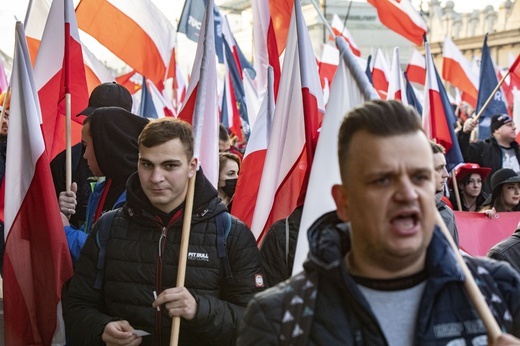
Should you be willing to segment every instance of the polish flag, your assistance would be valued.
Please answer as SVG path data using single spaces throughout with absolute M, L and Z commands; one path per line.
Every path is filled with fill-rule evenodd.
M 18 22 L 16 26 L 16 39 L 13 68 L 11 107 L 12 118 L 10 119 L 5 180 L 5 192 L 9 199 L 5 206 L 5 236 L 6 243 L 3 270 L 4 321 L 5 345 L 38 345 L 65 344 L 65 335 L 60 303 L 62 285 L 71 277 L 73 272 L 70 254 L 64 232 L 49 165 L 49 159 L 42 134 L 40 107 L 22 23 Z
M 328 44 L 323 44 L 321 58 L 318 64 L 319 74 L 321 82 L 322 88 L 325 88 L 325 80 L 331 81 L 333 78 L 339 63 L 339 52 L 337 48 Z
M 142 88 L 142 75 L 137 72 L 133 69 L 132 71 L 116 77 L 115 79 L 117 83 L 122 85 L 123 86 L 133 95 Z
M 390 79 L 388 89 L 387 100 L 400 100 L 403 104 L 408 105 L 408 102 L 406 92 L 406 88 L 403 80 L 403 76 L 400 65 L 399 52 L 399 47 L 394 47 L 392 66 L 390 72 Z
M 401 35 L 420 47 L 423 43 L 423 37 L 428 31 L 427 25 L 422 17 L 414 8 L 409 0 L 369 0 L 367 1 L 377 9 L 378 16 L 382 24 L 383 24 L 393 31 Z
M 354 42 L 353 38 L 348 30 L 343 24 L 340 19 L 335 13 L 333 17 L 331 26 L 332 30 L 336 36 L 342 36 L 347 42 L 355 55 L 359 57 L 361 56 L 361 53 L 359 48 L 355 42 Z M 329 36 L 329 40 L 332 39 L 332 36 Z
M 422 116 L 422 124 L 426 134 L 429 139 L 434 139 L 446 149 L 446 157 L 448 172 L 463 160 L 460 148 L 454 130 L 454 124 L 456 120 L 454 112 L 451 106 L 446 92 L 433 62 L 429 45 L 426 41 L 425 45 L 426 51 L 426 82 L 424 92 L 424 104 Z
M 241 166 L 241 171 L 237 183 L 236 190 L 234 195 L 231 213 L 242 221 L 250 228 L 251 228 L 255 206 L 257 200 L 270 134 L 271 126 L 274 115 L 274 83 L 273 68 L 269 66 L 268 81 L 268 87 L 261 104 L 252 129 Z
M 336 41 L 341 57 L 338 68 L 331 85 L 329 101 L 317 145 L 301 219 L 293 268 L 293 274 L 299 273 L 303 268 L 303 263 L 307 257 L 308 247 L 307 230 L 317 218 L 326 213 L 335 210 L 336 206 L 330 192 L 333 185 L 341 183 L 339 167 L 337 156 L 337 143 L 338 131 L 345 115 L 352 109 L 371 99 L 377 99 L 378 95 L 370 83 L 362 68 L 344 40 L 337 36 Z
M 176 30 L 160 10 L 149 0 L 82 0 L 77 7 L 76 12 L 79 28 L 95 38 L 123 61 L 148 79 L 152 80 L 155 85 L 160 85 L 166 78 L 166 74 L 170 61 L 172 52 L 176 42 Z
M 268 66 L 273 66 L 275 100 L 278 93 L 281 71 L 279 58 L 285 48 L 289 23 L 293 4 L 291 0 L 252 0 L 253 18 L 253 29 L 254 51 L 255 55 L 254 64 L 257 75 L 257 82 L 258 92 L 261 96 L 267 91 L 267 74 Z
M 324 108 L 323 103 L 323 97 L 314 54 L 307 27 L 304 20 L 299 0 L 295 0 L 290 25 L 278 97 L 257 200 L 251 228 L 259 244 L 271 224 L 289 215 L 297 206 L 302 204 L 308 180 L 308 176 Z
M 425 83 L 426 76 L 425 63 L 425 59 L 423 55 L 416 49 L 414 49 L 411 56 L 410 60 L 406 69 L 406 73 L 409 81 L 413 83 L 416 83 L 420 85 L 424 85 Z
M 200 31 L 196 54 L 187 93 L 186 101 L 183 105 L 178 117 L 192 124 L 195 138 L 194 151 L 194 157 L 198 158 L 199 162 L 203 169 L 205 175 L 216 189 L 218 183 L 219 169 L 218 145 L 219 119 L 217 99 L 217 79 L 215 45 L 214 28 L 213 1 L 208 0 Z
M 464 101 L 466 101 L 475 107 L 478 94 L 478 77 L 472 70 L 469 62 L 450 38 L 446 35 L 443 48 L 443 61 L 442 78 L 446 81 L 450 83 L 455 87 L 461 90 L 466 97 L 462 97 Z
M 83 58 L 85 66 L 85 71 L 88 90 L 89 95 L 95 87 L 103 83 L 108 82 L 112 82 L 116 80 L 113 74 L 102 62 L 98 60 L 92 52 L 84 45 L 82 45 Z
M 24 21 L 26 38 L 33 67 L 35 64 L 41 40 L 49 14 L 51 1 L 47 0 L 33 0 L 29 2 L 30 6 L 27 11 L 27 15 Z
M 379 95 L 381 99 L 386 100 L 387 96 L 388 89 L 389 83 L 389 74 L 390 76 L 388 65 L 385 57 L 381 49 L 377 48 L 373 63 L 372 74 L 372 79 L 373 85 Z
M 51 160 L 65 148 L 66 130 L 65 132 L 66 110 L 65 99 L 66 87 L 71 95 L 71 144 L 78 143 L 81 139 L 81 129 L 84 116 L 77 117 L 76 115 L 87 107 L 89 97 L 86 79 L 81 42 L 79 36 L 72 0 L 54 1 L 51 6 L 41 41 L 34 69 L 34 76 L 39 98 L 43 120 L 43 132 L 47 150 Z

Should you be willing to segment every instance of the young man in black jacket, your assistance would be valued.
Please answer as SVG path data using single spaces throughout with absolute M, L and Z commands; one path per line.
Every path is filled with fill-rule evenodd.
M 234 345 L 237 326 L 251 297 L 263 289 L 263 270 L 260 256 L 253 234 L 240 220 L 231 217 L 230 232 L 226 239 L 226 251 L 232 276 L 226 279 L 224 261 L 219 258 L 217 247 L 216 217 L 227 209 L 219 200 L 217 191 L 197 168 L 197 159 L 193 157 L 193 134 L 190 125 L 178 119 L 164 118 L 149 123 L 139 137 L 139 155 L 138 172 L 130 177 L 127 184 L 127 200 L 125 206 L 117 212 L 110 224 L 110 236 L 105 248 L 104 273 L 100 289 L 93 287 L 98 274 L 99 245 L 97 234 L 102 231 L 98 229 L 108 215 L 102 216 L 85 243 L 67 294 L 64 299 L 64 318 L 69 339 L 72 345 L 99 345 L 106 344 L 137 345 L 169 345 L 173 315 L 181 317 L 179 345 Z M 185 284 L 183 288 L 176 285 L 182 225 L 189 179 L 196 175 Z M 152 334 L 143 337 L 141 331 Z
M 351 111 L 345 118 L 339 131 L 338 156 L 342 184 L 334 185 L 331 191 L 338 209 L 320 217 L 309 230 L 309 255 L 303 273 L 256 296 L 250 303 L 239 332 L 238 345 L 446 345 L 450 344 L 467 345 L 487 344 L 486 330 L 464 287 L 464 275 L 455 260 L 455 253 L 440 230 L 436 228 L 435 187 L 433 154 L 417 113 L 399 101 L 371 101 Z M 487 259 L 467 258 L 468 266 L 485 296 L 501 330 L 520 337 L 520 276 L 508 265 Z M 492 342 L 496 345 L 519 340 L 504 333 Z

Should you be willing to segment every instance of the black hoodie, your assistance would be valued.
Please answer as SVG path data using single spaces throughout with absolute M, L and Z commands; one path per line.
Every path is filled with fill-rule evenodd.
M 131 174 L 137 171 L 138 157 L 138 137 L 148 122 L 148 119 L 137 116 L 119 107 L 103 107 L 98 109 L 89 117 L 90 125 L 90 133 L 92 137 L 95 156 L 99 167 L 107 179 L 111 179 L 111 184 L 105 202 L 103 206 L 103 210 L 111 210 L 114 204 L 126 188 L 126 183 Z

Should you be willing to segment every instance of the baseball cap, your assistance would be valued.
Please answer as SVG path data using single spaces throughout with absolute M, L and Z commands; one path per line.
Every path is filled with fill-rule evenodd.
M 498 129 L 502 126 L 513 121 L 512 120 L 507 114 L 496 114 L 492 116 L 491 124 L 490 127 L 491 133 Z
M 133 100 L 130 92 L 123 86 L 114 82 L 107 82 L 99 85 L 93 90 L 89 98 L 88 107 L 79 113 L 78 115 L 91 115 L 97 108 L 104 107 L 119 107 L 131 112 Z

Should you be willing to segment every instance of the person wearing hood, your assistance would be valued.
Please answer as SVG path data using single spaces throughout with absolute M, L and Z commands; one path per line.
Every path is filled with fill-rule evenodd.
M 489 218 L 495 218 L 496 213 L 503 212 L 520 211 L 520 177 L 513 169 L 503 168 L 494 173 L 491 178 L 492 193 L 483 204 L 484 205 L 481 211 L 486 214 Z
M 138 171 L 129 178 L 127 186 L 127 200 L 124 206 L 116 212 L 109 226 L 103 222 L 109 215 L 102 216 L 84 246 L 66 295 L 63 299 L 65 326 L 72 345 L 169 345 L 173 316 L 180 317 L 179 345 L 234 345 L 237 325 L 242 318 L 248 301 L 264 287 L 261 259 L 253 234 L 244 223 L 228 214 L 215 188 L 197 167 L 198 161 L 194 156 L 194 140 L 191 126 L 182 120 L 173 118 L 162 118 L 150 122 L 139 136 L 139 158 Z M 176 281 L 183 223 L 189 180 L 195 176 L 195 183 L 184 287 L 177 287 Z M 97 241 L 99 233 L 106 230 L 108 226 L 109 236 L 104 253 L 104 282 L 96 290 L 97 265 L 100 252 Z M 218 237 L 217 228 L 217 217 L 225 212 L 229 217 L 227 238 Z M 218 240 L 222 239 L 232 276 L 226 276 L 226 261 L 219 254 Z M 143 336 L 143 331 L 152 335 Z
M 76 188 L 76 183 L 73 183 L 73 187 L 70 192 L 64 191 L 60 193 L 59 202 L 70 252 L 74 263 L 77 261 L 82 247 L 93 225 L 103 213 L 121 206 L 125 200 L 125 192 L 127 179 L 137 171 L 138 153 L 137 139 L 143 128 L 148 123 L 147 119 L 135 115 L 119 107 L 99 107 L 90 116 L 85 119 L 82 130 L 82 142 L 85 147 L 83 157 L 87 162 L 89 168 L 95 176 L 104 178 L 96 184 L 93 191 L 88 200 L 85 223 L 78 229 L 67 223 L 67 218 L 74 213 L 77 205 Z
M 332 194 L 337 209 L 318 218 L 308 231 L 309 253 L 302 272 L 288 280 L 255 296 L 251 301 L 239 329 L 238 345 L 481 345 L 487 342 L 486 329 L 465 288 L 465 276 L 456 261 L 454 249 L 436 224 L 434 161 L 431 148 L 416 111 L 398 101 L 369 101 L 350 111 L 345 117 L 339 130 L 338 155 L 341 184 L 332 185 Z M 484 258 L 469 257 L 465 260 L 500 328 L 504 333 L 491 340 L 490 345 L 518 344 L 520 333 L 520 275 L 507 264 Z

